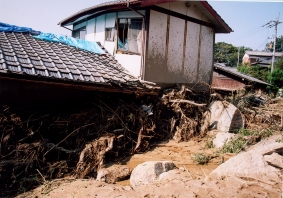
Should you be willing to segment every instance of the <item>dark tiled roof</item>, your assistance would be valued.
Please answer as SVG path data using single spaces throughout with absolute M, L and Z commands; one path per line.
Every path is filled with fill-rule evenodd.
M 268 52 L 256 51 L 246 51 L 245 53 L 249 55 L 256 56 L 271 56 L 274 54 L 272 52 Z M 281 52 L 275 52 L 275 56 L 279 57 L 282 56 L 283 56 L 283 53 Z
M 10 33 L 0 32 L 0 74 L 4 75 L 17 74 L 24 76 L 37 76 L 39 80 L 48 79 L 55 79 L 63 82 L 82 83 L 87 84 L 87 86 L 102 86 L 108 89 L 128 90 L 124 92 L 135 92 L 138 90 L 141 92 L 147 92 L 156 88 L 153 83 L 142 82 L 133 76 L 129 74 L 127 70 L 123 67 L 109 54 L 100 55 L 73 47 L 65 44 L 45 41 L 37 39 L 26 33 Z
M 223 64 L 215 63 L 214 66 L 215 69 L 218 69 L 231 74 L 235 76 L 237 76 L 251 82 L 254 82 L 266 85 L 270 85 L 268 83 L 260 80 L 251 76 L 238 72 L 236 68 L 224 66 Z

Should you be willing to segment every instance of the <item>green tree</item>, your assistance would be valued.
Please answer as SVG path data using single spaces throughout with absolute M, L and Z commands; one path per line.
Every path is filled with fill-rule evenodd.
M 279 58 L 274 64 L 274 69 L 273 71 L 268 77 L 269 82 L 273 85 L 271 88 L 275 93 L 277 92 L 279 88 L 283 88 L 283 57 Z
M 276 42 L 275 51 L 278 52 L 283 52 L 283 35 L 280 36 L 276 38 Z M 273 44 L 274 42 L 272 41 L 270 42 L 269 42 L 266 44 L 265 51 L 273 52 Z
M 270 67 L 268 68 L 264 68 L 260 66 L 256 65 L 255 66 L 245 65 L 241 65 L 237 68 L 239 72 L 252 76 L 269 83 L 271 84 L 270 88 L 273 93 L 276 94 L 279 88 L 283 88 L 283 57 L 280 57 L 274 64 L 274 69 L 272 73 L 271 72 Z
M 224 63 L 228 66 L 233 66 L 233 67 L 237 66 L 238 58 L 238 47 L 236 47 L 231 44 L 230 44 L 223 42 L 217 42 L 215 45 L 214 61 L 220 63 Z M 239 57 L 240 61 L 238 62 L 242 62 L 242 58 L 244 55 L 246 50 L 251 50 L 252 52 L 252 49 L 247 47 L 241 46 L 240 49 Z

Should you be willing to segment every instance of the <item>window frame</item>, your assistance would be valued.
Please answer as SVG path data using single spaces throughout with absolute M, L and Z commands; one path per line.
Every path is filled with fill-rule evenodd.
M 115 29 L 116 31 L 115 27 L 111 27 L 113 28 L 105 28 L 105 41 L 112 42 L 116 41 L 115 40 Z
M 143 53 L 139 52 L 131 51 L 129 49 L 129 34 L 132 29 L 129 28 L 131 23 L 132 23 L 132 19 L 134 21 L 139 21 L 140 23 L 140 28 L 139 30 L 142 35 L 142 24 L 143 19 L 139 17 L 128 17 L 126 18 L 118 18 L 117 23 L 117 35 L 116 33 L 117 39 L 117 48 L 116 53 L 129 54 L 141 55 Z M 118 42 L 119 38 L 121 42 L 125 41 L 127 38 L 128 49 L 126 50 L 122 50 L 122 49 L 118 47 Z M 119 30 L 121 29 L 120 26 L 120 24 L 124 24 L 124 29 L 127 32 L 122 34 L 125 35 L 126 33 L 126 38 L 120 38 L 120 34 Z M 120 23 L 120 20 L 125 20 L 125 23 Z M 138 37 L 138 35 L 136 39 L 137 41 Z M 129 22 L 130 20 L 130 24 Z M 126 25 L 126 29 L 125 27 Z
M 78 39 L 85 40 L 86 30 L 86 26 L 84 26 L 82 27 L 72 31 L 72 37 L 76 39 Z M 82 37 L 81 32 L 84 32 L 84 38 L 80 38 Z M 76 33 L 78 33 L 78 37 L 75 36 Z

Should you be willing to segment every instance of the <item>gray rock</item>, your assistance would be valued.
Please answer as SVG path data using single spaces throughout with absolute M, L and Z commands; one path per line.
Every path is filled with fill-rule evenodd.
M 138 165 L 132 172 L 131 176 L 130 177 L 130 185 L 134 187 L 135 186 L 143 185 L 146 184 L 153 183 L 156 181 L 158 181 L 158 178 L 160 174 L 176 168 L 175 164 L 173 162 L 167 161 L 149 161 Z
M 224 163 L 219 166 L 213 171 L 209 174 L 206 180 L 215 179 L 223 179 L 231 177 L 235 177 L 241 179 L 251 181 L 261 181 L 265 183 L 271 183 L 277 182 L 277 183 L 281 181 L 281 173 L 280 169 L 274 167 L 269 165 L 265 160 L 263 156 L 260 151 L 254 149 L 247 152 L 242 153 L 236 156 L 231 158 Z M 275 141 L 272 142 L 275 143 Z
M 221 147 L 227 142 L 227 143 L 232 140 L 233 137 L 235 137 L 235 134 L 231 133 L 219 132 L 213 140 L 213 144 L 216 148 L 220 148 Z
M 108 168 L 103 168 L 99 170 L 98 169 L 97 176 L 96 180 L 101 181 L 108 183 L 114 183 L 118 181 L 120 181 L 130 176 L 131 172 L 129 167 L 125 165 L 114 165 Z
M 209 110 L 211 111 L 210 120 L 210 128 L 212 129 L 216 129 L 222 132 L 231 132 L 235 131 L 244 127 L 245 121 L 244 115 L 241 113 L 239 109 L 232 104 L 231 103 L 228 105 L 224 105 L 224 102 L 220 101 L 213 101 L 209 106 Z
M 252 146 L 247 150 L 250 151 L 252 150 L 262 154 L 262 155 L 273 154 L 271 153 L 275 152 L 283 154 L 283 143 L 281 142 L 277 142 L 277 140 L 282 138 L 282 136 L 280 135 L 274 135 L 268 138 L 263 140 L 255 145 Z
M 264 158 L 265 161 L 272 166 L 283 169 L 283 156 L 282 156 L 277 153 L 273 153 L 270 155 L 265 155 Z

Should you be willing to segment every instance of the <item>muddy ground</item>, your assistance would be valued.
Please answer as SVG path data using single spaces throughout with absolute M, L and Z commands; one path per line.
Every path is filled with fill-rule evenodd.
M 159 160 L 172 160 L 179 168 L 179 170 L 175 170 L 176 174 L 167 180 L 133 188 L 130 185 L 129 180 L 120 181 L 115 184 L 107 184 L 103 182 L 97 181 L 93 178 L 89 179 L 74 179 L 68 178 L 43 182 L 41 186 L 32 191 L 24 193 L 18 196 L 19 198 L 28 197 L 50 197 L 54 198 L 65 197 L 73 197 L 77 198 L 86 197 L 170 197 L 280 197 L 281 193 L 281 184 L 273 185 L 256 181 L 247 181 L 236 178 L 232 178 L 221 180 L 206 181 L 205 178 L 209 173 L 219 166 L 220 159 L 216 157 L 211 160 L 208 164 L 202 165 L 196 165 L 193 161 L 191 157 L 193 153 L 202 152 L 213 155 L 215 148 L 205 148 L 208 140 L 216 133 L 211 131 L 206 138 L 201 138 L 179 143 L 175 141 L 164 142 L 157 145 L 151 150 L 143 154 L 136 154 L 123 163 L 134 169 L 139 164 L 146 161 Z M 237 154 L 227 154 L 223 156 L 225 161 Z M 110 167 L 112 164 L 108 164 Z

